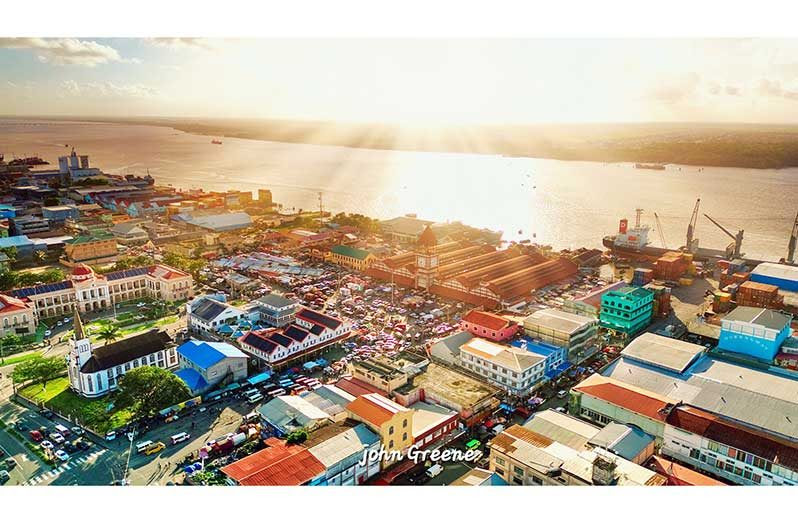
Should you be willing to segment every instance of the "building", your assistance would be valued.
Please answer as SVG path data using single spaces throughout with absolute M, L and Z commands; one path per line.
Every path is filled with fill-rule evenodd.
M 330 248 L 330 262 L 361 271 L 367 269 L 375 261 L 375 256 L 369 251 L 345 245 L 336 245 Z
M 474 335 L 469 332 L 463 331 L 459 331 L 442 338 L 432 344 L 428 350 L 430 357 L 435 360 L 449 366 L 459 366 L 461 361 L 460 354 L 460 350 L 463 345 L 473 339 Z
M 80 217 L 80 210 L 74 205 L 60 205 L 58 206 L 42 206 L 42 214 L 43 218 L 54 224 L 63 224 L 68 219 L 78 220 Z
M 37 321 L 34 309 L 30 303 L 14 297 L 3 294 L 0 294 L 0 337 L 5 337 L 12 334 L 20 336 L 32 334 L 36 331 Z
M 381 391 L 390 394 L 396 389 L 404 385 L 408 382 L 408 375 L 390 361 L 384 358 L 371 358 L 361 361 L 353 361 L 349 363 L 348 368 L 350 374 L 354 378 L 370 385 Z
M 601 306 L 601 298 L 607 292 L 625 287 L 627 283 L 623 281 L 619 281 L 590 291 L 585 295 L 579 298 L 567 300 L 563 303 L 562 308 L 563 311 L 591 318 L 598 320 Z
M 135 220 L 128 221 L 119 223 L 110 228 L 109 231 L 114 237 L 117 243 L 126 246 L 140 245 L 145 243 L 150 240 L 149 234 L 142 226 L 142 222 Z
M 279 437 L 283 437 L 297 430 L 304 429 L 311 432 L 322 426 L 332 422 L 332 418 L 329 413 L 315 405 L 305 397 L 297 395 L 285 395 L 276 397 L 257 408 L 265 431 Z
M 568 359 L 568 350 L 564 347 L 560 347 L 526 337 L 511 342 L 514 347 L 539 355 L 545 359 L 544 378 L 548 380 L 556 379 L 560 375 L 572 366 Z
M 665 477 L 599 447 L 592 447 L 582 442 L 578 432 L 573 438 L 573 430 L 579 422 L 572 418 L 566 428 L 557 431 L 557 435 L 547 436 L 534 430 L 518 425 L 514 425 L 504 430 L 490 442 L 490 470 L 511 485 L 552 486 L 660 486 L 666 483 Z
M 518 324 L 498 315 L 476 309 L 472 309 L 462 317 L 460 324 L 460 328 L 477 336 L 497 342 L 503 341 L 512 338 L 518 330 Z
M 166 369 L 177 366 L 177 356 L 168 334 L 154 329 L 138 335 L 129 337 L 100 347 L 94 347 L 89 337 L 85 334 L 79 314 L 75 311 L 74 324 L 74 338 L 71 343 L 71 349 L 67 357 L 68 375 L 71 389 L 76 393 L 89 398 L 102 396 L 116 389 L 121 378 L 130 370 L 145 366 L 155 366 Z
M 661 409 L 667 405 L 686 404 L 780 438 L 798 442 L 798 427 L 794 421 L 798 416 L 798 381 L 791 372 L 760 364 L 752 365 L 741 363 L 739 358 L 730 359 L 713 351 L 699 354 L 694 360 L 691 352 L 671 349 L 669 343 L 679 341 L 661 337 L 663 341 L 658 350 L 650 353 L 639 352 L 630 358 L 625 352 L 602 371 L 601 376 L 591 376 L 575 387 L 573 391 L 584 390 L 586 386 L 604 380 L 618 388 L 618 392 L 607 395 L 600 401 L 595 402 L 591 408 L 614 421 L 625 422 L 612 417 L 616 409 L 623 401 L 627 411 L 646 407 L 651 417 L 660 417 L 663 424 Z M 578 412 L 579 402 L 572 396 L 571 412 Z M 654 436 L 657 429 L 635 423 Z M 634 399 L 629 389 L 651 400 Z M 595 388 L 591 393 L 599 395 Z
M 117 304 L 146 297 L 168 301 L 175 301 L 185 299 L 193 295 L 193 279 L 190 274 L 162 265 L 135 268 L 98 275 L 88 265 L 80 264 L 73 268 L 67 280 L 50 284 L 45 284 L 13 290 L 8 294 L 27 301 L 33 305 L 38 319 L 52 317 L 61 317 L 72 313 L 76 307 L 80 313 L 106 310 Z
M 727 351 L 742 354 L 762 360 L 772 362 L 784 342 L 791 334 L 791 316 L 769 309 L 742 306 L 738 306 L 721 320 L 721 329 L 718 348 Z
M 252 219 L 246 212 L 232 212 L 231 213 L 211 214 L 187 213 L 182 213 L 174 216 L 173 220 L 184 223 L 189 226 L 195 229 L 216 232 L 224 232 L 245 229 L 252 226 Z
M 426 228 L 435 222 L 419 219 L 413 214 L 406 215 L 387 220 L 381 221 L 379 225 L 382 233 L 389 239 L 401 242 L 410 243 L 416 243 L 423 232 Z
M 257 191 L 258 199 L 258 203 L 262 206 L 269 207 L 273 207 L 273 199 L 272 192 L 267 189 L 258 189 Z
M 458 414 L 450 409 L 434 404 L 423 402 L 417 402 L 412 405 L 413 417 L 412 425 L 413 429 L 412 434 L 415 447 L 420 449 L 442 445 L 461 434 L 458 430 Z
M 233 306 L 221 300 L 219 296 L 204 295 L 196 298 L 186 304 L 188 330 L 194 332 L 217 332 L 222 325 L 234 324 L 249 316 L 249 310 L 239 307 Z
M 19 215 L 9 219 L 11 233 L 16 236 L 34 236 L 44 234 L 50 232 L 50 221 L 42 217 L 31 215 Z
M 383 460 L 384 467 L 398 460 L 391 457 L 391 452 L 399 452 L 403 457 L 407 450 L 413 443 L 413 411 L 379 394 L 372 393 L 359 396 L 346 407 L 352 419 L 363 422 L 373 431 L 379 435 L 383 448 L 388 454 Z
M 58 158 L 59 167 L 58 172 L 65 181 L 75 181 L 86 178 L 101 176 L 104 175 L 100 169 L 90 167 L 88 155 L 82 155 L 78 156 L 72 148 L 70 156 L 62 156 Z
M 798 292 L 798 266 L 773 263 L 761 263 L 751 271 L 750 280 L 759 283 L 775 285 L 785 291 L 794 292 Z
M 118 248 L 116 240 L 112 234 L 105 232 L 97 232 L 91 235 L 82 235 L 65 242 L 65 257 L 67 262 L 71 264 L 84 262 L 94 264 L 100 264 L 114 261 L 118 253 Z
M 288 444 L 283 440 L 272 437 L 265 441 L 267 447 L 219 469 L 225 474 L 229 483 L 233 485 L 252 486 L 293 486 L 322 484 L 325 480 L 327 467 L 304 446 L 297 444 Z
M 462 345 L 460 349 L 460 366 L 482 377 L 492 384 L 497 386 L 514 395 L 523 396 L 527 395 L 544 379 L 545 363 L 545 358 L 541 356 L 515 347 L 499 345 L 480 338 L 475 338 Z
M 176 371 L 176 375 L 186 383 L 195 395 L 204 393 L 217 385 L 225 385 L 240 381 L 247 377 L 247 355 L 228 343 L 210 342 L 192 339 L 187 341 L 177 348 L 178 362 L 180 369 Z
M 666 459 L 661 456 L 653 456 L 645 466 L 668 478 L 667 486 L 727 486 L 723 482 L 716 480 L 687 467 Z
M 573 314 L 556 309 L 544 309 L 534 312 L 525 318 L 523 324 L 525 334 L 531 338 L 541 340 L 549 344 L 567 349 L 568 360 L 575 364 L 594 354 L 598 327 L 598 322 L 591 317 Z
M 549 259 L 535 248 L 514 246 L 508 249 L 498 250 L 491 245 L 465 240 L 439 242 L 431 227 L 426 227 L 419 236 L 413 250 L 375 261 L 370 268 L 365 271 L 368 275 L 406 287 L 419 288 L 443 297 L 490 309 L 505 305 L 512 305 L 529 300 L 532 291 L 551 285 L 576 275 L 578 268 L 573 262 L 565 258 Z
M 469 470 L 450 484 L 450 486 L 507 486 L 507 482 L 503 480 L 500 476 L 488 470 L 479 468 L 469 469 Z
M 344 423 L 325 426 L 312 433 L 302 445 L 325 466 L 324 479 L 314 484 L 322 485 L 339 486 L 362 485 L 380 472 L 380 460 L 373 458 L 371 454 L 379 450 L 380 438 L 364 424 L 349 421 Z
M 278 294 L 270 293 L 263 296 L 255 300 L 259 315 L 258 320 L 274 327 L 282 327 L 294 321 L 295 320 L 298 303 L 296 300 L 286 298 Z
M 632 286 L 606 292 L 601 299 L 600 327 L 629 336 L 633 336 L 645 328 L 650 323 L 653 313 L 653 293 L 649 290 Z
M 350 336 L 352 329 L 352 324 L 345 320 L 307 308 L 300 308 L 296 314 L 294 322 L 283 327 L 248 331 L 239 341 L 242 349 L 259 360 L 260 364 L 272 367 L 285 365 L 289 362 L 309 355 L 326 347 L 344 340 Z
M 679 405 L 672 409 L 666 419 L 665 436 L 661 452 L 665 456 L 686 464 L 694 468 L 738 485 L 798 485 L 798 444 L 730 420 L 723 417 L 689 405 Z

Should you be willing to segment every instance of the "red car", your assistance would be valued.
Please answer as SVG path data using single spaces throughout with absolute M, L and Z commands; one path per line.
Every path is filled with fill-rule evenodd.
M 34 442 L 40 442 L 44 439 L 42 433 L 37 430 L 30 430 L 29 434 L 31 438 Z

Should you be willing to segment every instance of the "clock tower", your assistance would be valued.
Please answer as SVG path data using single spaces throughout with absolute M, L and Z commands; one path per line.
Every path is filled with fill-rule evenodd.
M 428 224 L 417 241 L 416 258 L 416 264 L 417 268 L 416 277 L 416 287 L 421 288 L 428 291 L 434 283 L 438 267 L 437 240 L 429 225 Z

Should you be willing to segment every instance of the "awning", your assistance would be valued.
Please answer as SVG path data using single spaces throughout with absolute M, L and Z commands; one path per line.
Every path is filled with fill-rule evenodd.
M 510 406 L 511 405 L 505 403 L 501 403 L 500 405 L 500 409 L 510 412 L 514 411 L 514 407 Z
M 319 366 L 316 362 L 312 361 L 306 363 L 302 366 L 307 370 L 312 370 Z
M 251 385 L 256 385 L 268 380 L 272 377 L 270 372 L 263 372 L 247 379 L 247 382 Z
M 235 390 L 241 388 L 241 385 L 238 383 L 232 383 L 221 389 L 226 391 Z

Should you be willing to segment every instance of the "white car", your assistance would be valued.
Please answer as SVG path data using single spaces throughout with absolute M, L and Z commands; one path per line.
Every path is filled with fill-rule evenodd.
M 67 461 L 69 458 L 69 456 L 65 451 L 61 450 L 57 450 L 55 453 L 56 458 L 61 461 Z
M 56 432 L 49 434 L 49 439 L 53 441 L 53 442 L 57 444 L 61 444 L 65 441 L 63 436 L 60 434 Z
M 44 332 L 44 336 L 46 337 L 50 337 L 52 335 L 52 331 L 51 330 L 47 330 Z
M 48 440 L 42 440 L 40 444 L 42 448 L 46 449 L 50 449 L 50 450 L 54 448 L 54 446 L 52 442 Z
M 110 431 L 106 433 L 105 437 L 106 441 L 111 441 L 115 440 L 117 435 L 115 431 Z
M 81 427 L 75 426 L 71 428 L 71 432 L 75 435 L 79 436 L 83 434 L 85 432 L 84 431 Z

